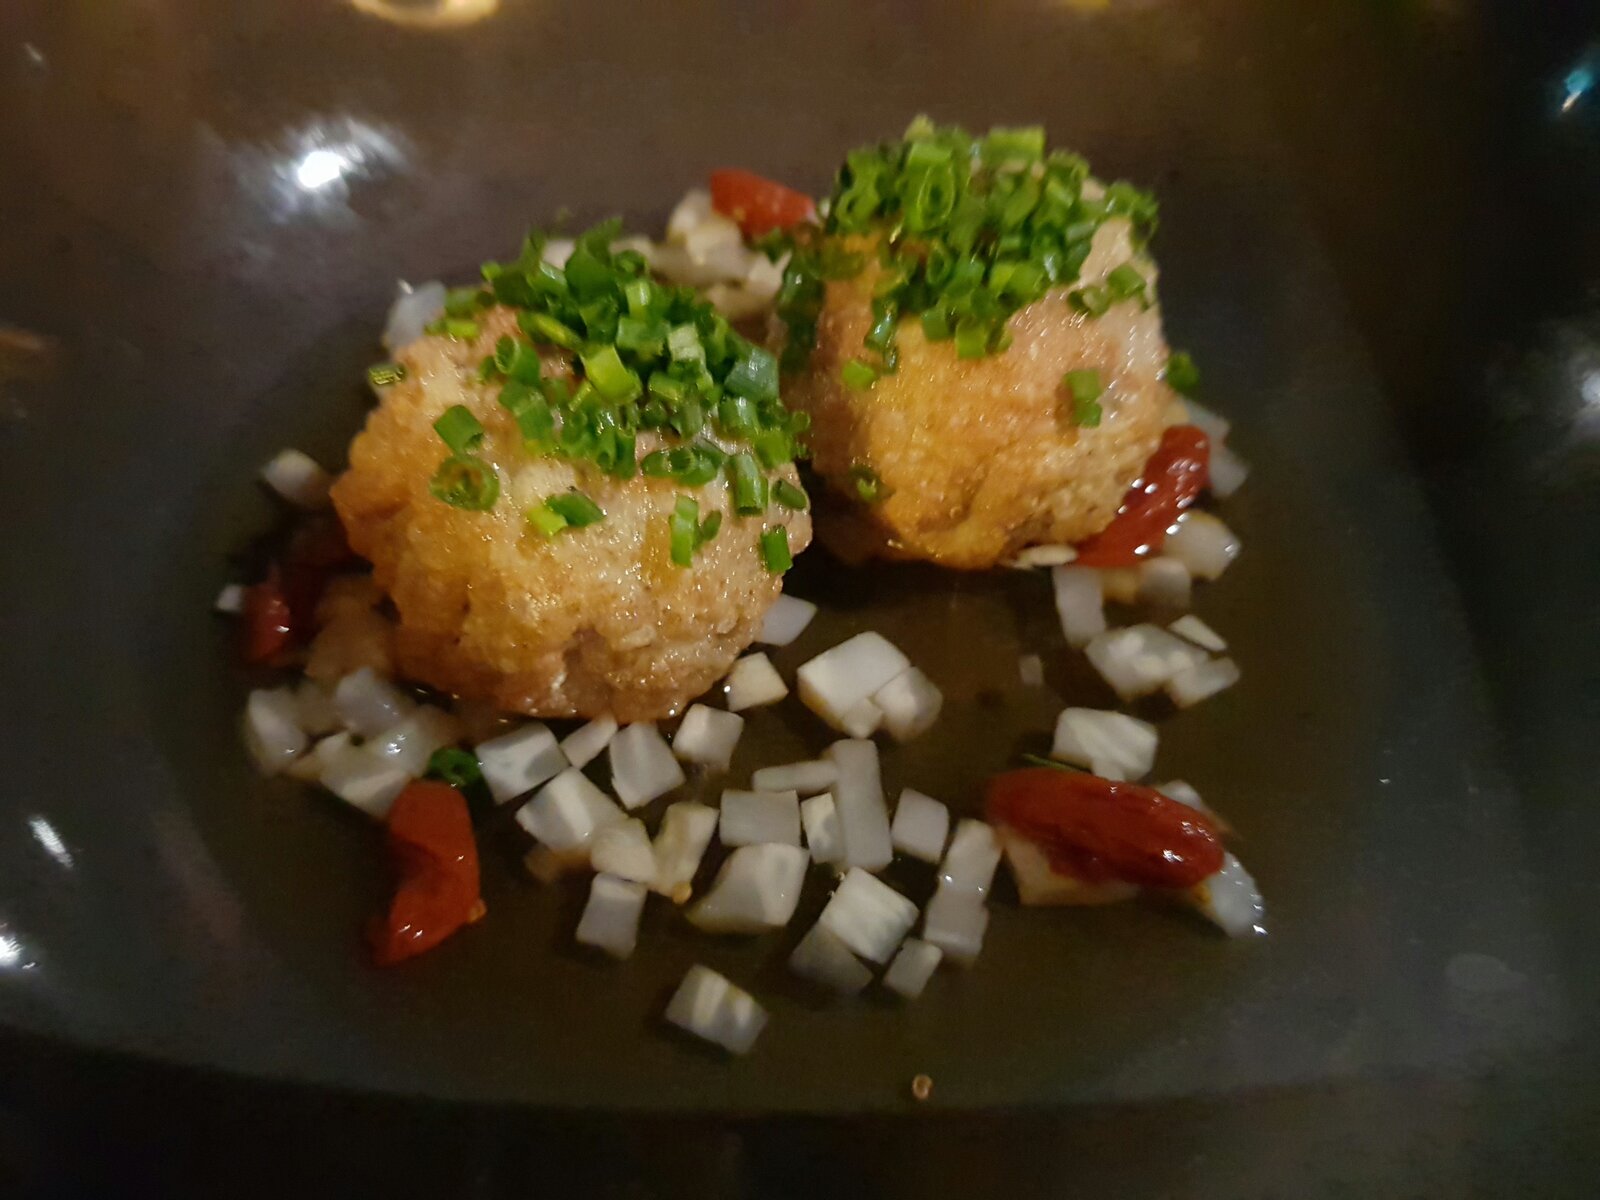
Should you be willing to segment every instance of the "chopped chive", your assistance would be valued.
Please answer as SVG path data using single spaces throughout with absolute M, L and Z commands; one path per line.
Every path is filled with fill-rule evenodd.
M 1111 295 L 1117 299 L 1129 299 L 1143 296 L 1147 285 L 1145 277 L 1131 265 L 1124 263 L 1113 270 L 1106 276 L 1105 285 Z
M 865 503 L 877 503 L 885 497 L 885 489 L 880 478 L 871 467 L 858 463 L 849 469 L 847 476 L 858 498 Z
M 798 510 L 803 510 L 807 507 L 809 502 L 807 494 L 798 486 L 785 479 L 779 479 L 772 484 L 772 497 L 779 504 L 787 508 Z
M 481 331 L 477 321 L 464 318 L 446 318 L 443 323 L 443 332 L 449 337 L 460 340 L 472 340 L 477 338 Z
M 453 453 L 459 455 L 471 453 L 481 446 L 485 432 L 483 426 L 470 410 L 458 403 L 450 407 L 434 423 L 435 431 Z
M 865 390 L 872 387 L 878 376 L 877 369 L 861 359 L 853 358 L 844 363 L 840 371 L 841 380 L 848 387 L 858 390 Z
M 766 477 L 762 473 L 754 457 L 747 453 L 739 453 L 730 457 L 726 465 L 732 490 L 735 511 L 740 515 L 757 515 L 767 508 L 768 488 Z
M 1106 288 L 1098 285 L 1091 285 L 1072 291 L 1069 295 L 1069 301 L 1076 309 L 1096 317 L 1104 315 L 1110 309 L 1113 298 Z
M 779 574 L 785 572 L 792 566 L 793 560 L 785 527 L 779 526 L 762 531 L 759 540 L 761 557 L 766 568 L 770 573 Z
M 1068 371 L 1062 379 L 1071 399 L 1074 424 L 1083 427 L 1096 427 L 1101 423 L 1102 408 L 1098 401 L 1103 391 L 1099 370 L 1091 368 Z
M 676 499 L 674 510 L 669 519 L 671 561 L 681 567 L 692 566 L 694 552 L 699 542 L 698 503 L 691 497 L 681 496 Z
M 719 510 L 715 510 L 702 521 L 699 527 L 697 538 L 698 544 L 703 545 L 713 540 L 720 530 L 723 519 L 723 513 Z
M 445 316 L 455 318 L 469 317 L 482 307 L 487 296 L 480 287 L 466 287 L 449 290 L 446 294 L 443 306 Z
M 546 538 L 553 538 L 568 526 L 567 519 L 544 502 L 528 510 L 526 516 L 529 523 Z
M 485 511 L 492 508 L 499 495 L 499 480 L 494 468 L 479 458 L 471 455 L 456 454 L 443 461 L 430 482 L 430 492 L 436 498 L 455 507 L 470 511 Z
M 642 392 L 642 386 L 638 376 L 624 365 L 616 347 L 608 344 L 581 356 L 586 377 L 605 398 L 612 400 L 632 400 Z
M 403 364 L 396 362 L 385 362 L 369 366 L 367 373 L 369 384 L 374 387 L 387 387 L 402 381 L 406 378 L 406 369 Z
M 482 778 L 481 766 L 476 756 L 469 751 L 453 745 L 437 749 L 429 758 L 425 773 L 426 777 L 437 779 L 459 789 L 469 787 L 480 782 Z
M 574 528 L 581 528 L 602 520 L 605 515 L 603 510 L 588 496 L 576 490 L 552 496 L 546 499 L 544 507 L 562 517 L 567 525 Z
M 1184 395 L 1192 395 L 1198 390 L 1200 382 L 1200 373 L 1192 358 L 1188 353 L 1179 351 L 1170 355 L 1164 374 L 1165 380 L 1170 387 Z

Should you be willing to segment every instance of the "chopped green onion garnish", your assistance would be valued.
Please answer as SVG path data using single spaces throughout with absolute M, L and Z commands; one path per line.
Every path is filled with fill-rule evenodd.
M 485 432 L 483 426 L 470 410 L 458 404 L 446 410 L 434 424 L 434 430 L 455 455 L 467 454 L 478 449 L 482 442 Z
M 775 574 L 787 571 L 794 564 L 788 541 L 787 530 L 783 525 L 762 531 L 759 540 L 762 559 L 768 571 Z
M 865 503 L 876 503 L 885 497 L 885 489 L 880 478 L 875 471 L 866 465 L 858 464 L 849 468 L 848 477 L 858 498 Z
M 430 756 L 425 773 L 427 777 L 437 779 L 457 788 L 469 787 L 481 781 L 482 775 L 480 763 L 473 753 L 459 747 L 451 746 L 438 749 Z
M 701 522 L 697 536 L 697 540 L 700 545 L 704 545 L 715 538 L 721 527 L 723 519 L 723 513 L 719 510 L 715 510 Z
M 698 521 L 698 503 L 690 497 L 681 496 L 676 499 L 674 510 L 669 519 L 671 561 L 678 566 L 687 567 L 692 565 L 694 553 L 700 541 L 700 527 Z
M 1092 316 L 1098 317 L 1109 311 L 1113 298 L 1106 288 L 1095 284 L 1072 291 L 1068 297 L 1074 307 Z
M 642 386 L 637 374 L 625 367 L 616 347 L 608 345 L 584 354 L 581 359 L 586 377 L 605 398 L 615 401 L 632 399 L 640 394 Z
M 771 489 L 773 499 L 779 504 L 785 507 L 796 510 L 804 510 L 808 505 L 808 498 L 803 489 L 785 479 L 779 479 L 774 482 Z
M 1092 368 L 1068 371 L 1062 381 L 1067 388 L 1071 399 L 1073 420 L 1076 425 L 1083 427 L 1095 427 L 1099 425 L 1103 414 L 1098 400 L 1103 391 L 1099 371 Z
M 840 371 L 841 380 L 846 386 L 859 390 L 864 390 L 872 387 L 878 376 L 877 370 L 868 363 L 860 359 L 852 358 L 844 363 Z
M 861 235 L 875 239 L 881 270 L 873 286 L 873 321 L 862 343 L 883 358 L 877 375 L 894 370 L 896 333 L 901 319 L 917 316 L 929 341 L 954 338 L 956 353 L 970 359 L 1004 351 L 1010 343 L 1007 325 L 1012 314 L 1055 289 L 1073 287 L 1099 225 L 1122 216 L 1132 224 L 1134 244 L 1142 246 L 1156 227 L 1156 205 L 1149 195 L 1125 183 L 1111 183 L 1091 198 L 1083 193 L 1090 176 L 1086 162 L 1074 154 L 1047 151 L 1042 128 L 995 129 L 981 138 L 918 117 L 900 141 L 850 151 L 825 206 L 822 229 L 802 228 L 763 245 L 770 254 L 791 253 L 774 307 L 788 329 L 784 369 L 801 367 L 815 345 L 827 280 L 857 275 L 866 259 L 849 239 Z M 1099 315 L 1115 300 L 1137 298 L 1148 304 L 1148 284 L 1132 266 L 1085 293 L 1081 309 Z M 846 364 L 840 373 L 852 387 L 871 386 L 869 375 Z
M 406 378 L 406 369 L 403 364 L 395 362 L 387 362 L 372 365 L 367 369 L 369 384 L 374 387 L 383 387 L 390 386 L 401 381 Z
M 1106 287 L 1113 297 L 1120 299 L 1142 298 L 1145 292 L 1147 282 L 1142 274 L 1132 266 L 1125 263 L 1112 270 L 1107 276 L 1105 281 Z
M 487 298 L 487 294 L 480 288 L 475 286 L 448 290 L 443 305 L 443 311 L 447 317 L 469 317 L 480 309 Z
M 726 466 L 732 491 L 735 511 L 740 515 L 756 515 L 767 509 L 768 487 L 766 478 L 753 457 L 745 452 L 731 456 L 728 460 Z
M 529 509 L 526 516 L 530 524 L 546 538 L 552 538 L 569 526 L 566 518 L 554 510 L 546 502 Z
M 492 508 L 499 494 L 499 479 L 493 467 L 474 455 L 458 454 L 443 461 L 430 482 L 430 491 L 434 497 L 452 506 L 471 511 L 484 511 Z
M 481 331 L 477 321 L 463 318 L 446 318 L 443 323 L 443 331 L 447 336 L 460 340 L 472 340 L 477 338 Z
M 1164 374 L 1164 379 L 1170 387 L 1184 395 L 1192 395 L 1198 390 L 1200 382 L 1200 373 L 1192 358 L 1188 353 L 1179 351 L 1170 355 Z
M 561 516 L 568 525 L 574 528 L 580 528 L 597 522 L 603 519 L 605 515 L 602 509 L 589 497 L 578 491 L 574 490 L 565 493 L 552 496 L 546 499 L 545 507 Z

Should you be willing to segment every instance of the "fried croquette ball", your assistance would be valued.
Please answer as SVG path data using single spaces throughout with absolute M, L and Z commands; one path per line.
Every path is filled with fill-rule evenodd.
M 811 540 L 808 514 L 775 507 L 759 517 L 737 517 L 722 479 L 694 489 L 664 478 L 613 479 L 590 465 L 528 453 L 514 418 L 497 403 L 497 388 L 480 380 L 477 368 L 501 335 L 517 333 L 513 312 L 496 308 L 481 315 L 481 333 L 473 342 L 426 335 L 399 353 L 406 378 L 383 389 L 381 401 L 351 445 L 350 464 L 331 494 L 354 551 L 371 561 L 375 578 L 397 613 L 390 648 L 397 674 L 459 696 L 534 716 L 589 717 L 609 713 L 626 722 L 669 716 L 720 678 L 754 637 L 783 580 L 765 568 L 758 541 L 761 531 L 783 524 L 794 553 Z M 430 494 L 430 482 L 448 451 L 432 425 L 457 403 L 469 409 L 486 430 L 477 456 L 494 465 L 501 486 L 498 500 L 488 512 L 456 508 Z M 684 494 L 698 501 L 700 519 L 722 512 L 721 528 L 685 569 L 671 562 L 669 517 Z M 527 511 L 575 487 L 605 511 L 602 521 L 546 536 L 528 522 Z M 653 435 L 640 433 L 638 455 L 657 448 Z M 792 464 L 779 476 L 797 482 Z
M 876 253 L 867 253 L 868 266 L 856 277 L 828 283 L 814 353 L 803 373 L 786 384 L 785 401 L 813 419 L 808 441 L 814 467 L 838 500 L 818 519 L 822 538 L 845 556 L 921 559 L 956 568 L 989 568 L 1031 545 L 1073 544 L 1105 528 L 1168 425 L 1182 419 L 1182 409 L 1161 377 L 1168 355 L 1158 307 L 1125 300 L 1097 318 L 1075 310 L 1064 287 L 1015 312 L 1009 323 L 1012 343 L 1002 352 L 975 359 L 959 359 L 952 341 L 929 342 L 917 320 L 903 320 L 898 328 L 899 369 L 860 391 L 841 381 L 841 367 L 862 354 L 879 267 Z M 1118 266 L 1131 261 L 1153 282 L 1154 266 L 1135 250 L 1128 221 L 1117 218 L 1098 228 L 1076 286 L 1097 283 Z M 1068 371 L 1093 368 L 1104 388 L 1098 426 L 1078 425 L 1064 377 Z M 875 476 L 880 499 L 863 504 L 857 482 Z

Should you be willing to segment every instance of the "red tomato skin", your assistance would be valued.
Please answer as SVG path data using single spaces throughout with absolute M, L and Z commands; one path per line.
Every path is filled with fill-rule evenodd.
M 815 217 L 815 206 L 811 197 L 748 171 L 737 169 L 723 169 L 711 172 L 709 181 L 713 207 L 717 212 L 734 220 L 746 238 L 756 239 L 776 229 L 787 229 Z
M 1041 847 L 1056 872 L 1092 884 L 1122 882 L 1150 888 L 1177 889 L 1192 887 L 1222 868 L 1225 853 L 1215 824 L 1204 814 L 1142 785 L 1105 779 L 1085 773 L 1042 767 L 1009 771 L 990 779 L 986 792 L 986 813 L 991 823 L 1008 828 Z
M 280 580 L 280 575 L 275 565 L 264 580 L 246 589 L 243 603 L 241 656 L 247 665 L 264 665 L 273 662 L 292 644 L 294 636 L 293 615 Z
M 439 781 L 421 780 L 409 784 L 397 797 L 387 819 L 389 851 L 399 879 L 393 900 L 385 917 L 375 920 L 368 931 L 373 961 L 382 967 L 398 963 L 435 947 L 460 928 L 484 916 L 485 908 L 481 899 L 479 861 L 465 799 L 460 791 Z
M 1169 426 L 1139 479 L 1131 486 L 1116 516 L 1104 530 L 1078 544 L 1075 566 L 1116 567 L 1132 566 L 1161 549 L 1169 529 L 1183 511 L 1192 505 L 1209 479 L 1209 440 L 1203 431 L 1192 425 Z

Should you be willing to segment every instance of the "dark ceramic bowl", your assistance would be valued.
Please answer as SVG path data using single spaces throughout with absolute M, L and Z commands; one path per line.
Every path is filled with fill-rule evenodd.
M 1548 1165 L 1542 1195 L 1577 1179 L 1594 1143 L 1569 1116 L 1593 1098 L 1574 1062 L 1595 980 L 1586 932 L 1600 654 L 1595 634 L 1600 357 L 1582 287 L 1597 278 L 1595 118 L 1588 16 L 1564 9 L 1536 28 L 1489 3 L 1241 5 L 1184 0 L 637 6 L 503 0 L 474 23 L 430 29 L 362 13 L 355 2 L 77 4 L 23 0 L 0 14 L 0 735 L 8 769 L 0 822 L 0 1023 L 38 1091 L 3 1093 L 33 1148 L 76 1145 L 54 1122 L 108 1060 L 133 1094 L 181 1069 L 189 1112 L 272 1079 L 274 1103 L 314 1111 L 331 1095 L 382 1094 L 644 1120 L 666 1145 L 752 1128 L 787 1148 L 796 1124 L 684 1126 L 666 1115 L 905 1114 L 912 1075 L 936 1081 L 914 1126 L 873 1124 L 882 1162 L 915 1139 L 917 1170 L 872 1175 L 878 1192 L 962 1177 L 931 1167 L 964 1145 L 1024 1147 L 980 1177 L 1044 1195 L 1075 1128 L 1126 1141 L 1127 1155 L 1080 1159 L 1114 1188 L 1317 1195 L 1336 1178 L 1449 1180 L 1439 1194 L 1468 1194 L 1467 1131 L 1493 1123 L 1503 1162 Z M 1244 684 L 1163 726 L 1161 773 L 1186 776 L 1229 817 L 1271 905 L 1271 938 L 1232 944 L 1189 916 L 1151 907 L 1023 913 L 1002 897 L 978 969 L 941 978 L 918 1005 L 814 1005 L 784 981 L 780 942 L 708 943 L 653 909 L 632 962 L 605 966 L 568 948 L 578 896 L 536 888 L 499 852 L 486 857 L 488 920 L 406 968 L 375 973 L 357 955 L 356 930 L 384 893 L 374 830 L 301 786 L 255 779 L 235 734 L 244 687 L 210 598 L 275 512 L 252 475 L 285 444 L 337 461 L 365 406 L 360 382 L 395 279 L 461 275 L 560 210 L 658 228 L 673 200 L 714 166 L 742 165 L 820 192 L 843 148 L 894 133 L 922 110 L 972 126 L 1039 121 L 1100 168 L 1156 188 L 1168 337 L 1193 351 L 1255 474 L 1224 510 L 1248 549 L 1199 610 L 1230 638 Z M 1044 577 L 844 568 L 813 552 L 791 585 L 826 611 L 780 666 L 865 627 L 899 641 L 947 694 L 939 734 L 889 754 L 887 774 L 972 809 L 982 778 L 1044 741 L 1061 704 L 1109 699 L 1058 640 Z M 727 1062 L 660 1033 L 665 991 L 697 959 L 754 985 L 773 1017 L 753 1055 Z M 757 721 L 734 769 L 821 748 L 820 726 L 792 706 Z M 784 1195 L 783 1168 L 718 1176 L 714 1147 L 687 1168 L 708 1189 Z M 1515 1094 L 1525 1120 L 1426 1121 L 1429 1109 Z M 1391 1156 L 1307 1149 L 1292 1131 L 1323 1120 Z M 1437 1146 L 1436 1173 L 1405 1175 L 1411 1135 Z M 1049 689 L 1022 688 L 1015 660 L 1044 653 Z M 1236 1173 L 1208 1176 L 1191 1157 L 1222 1142 Z M 44 1180 L 70 1168 L 33 1151 L 14 1158 Z M 1550 1128 L 1567 1130 L 1558 1154 L 1533 1154 Z M 1159 1132 L 1183 1162 L 1141 1152 Z M 358 1153 L 394 1161 L 370 1130 Z M 414 1128 L 456 1129 L 437 1107 Z M 605 1125 L 582 1144 L 605 1156 Z

